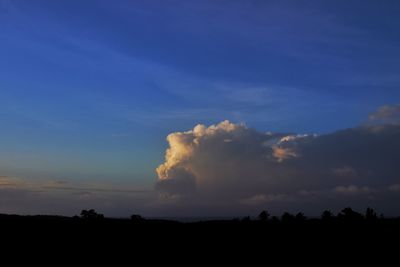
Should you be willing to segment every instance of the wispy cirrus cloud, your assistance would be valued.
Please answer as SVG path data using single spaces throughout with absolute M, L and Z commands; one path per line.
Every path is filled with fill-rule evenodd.
M 400 122 L 400 105 L 383 105 L 385 106 L 381 106 L 378 110 L 374 112 L 369 115 L 369 121 L 373 123 L 378 123 L 383 124 L 381 123 L 390 124 L 394 124 L 392 123 L 399 124 Z

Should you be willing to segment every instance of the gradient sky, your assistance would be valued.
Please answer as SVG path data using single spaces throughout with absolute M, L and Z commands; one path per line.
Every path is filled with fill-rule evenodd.
M 157 179 L 155 168 L 163 162 L 167 143 L 164 138 L 170 133 L 190 129 L 198 123 L 209 125 L 226 119 L 235 122 L 241 122 L 260 131 L 308 133 L 326 133 L 363 124 L 369 114 L 381 106 L 398 103 L 400 98 L 400 75 L 400 5 L 399 1 L 266 1 L 128 1 L 78 0 L 60 1 L 0 0 L 0 175 L 37 179 L 69 180 L 112 184 L 117 186 L 150 189 Z

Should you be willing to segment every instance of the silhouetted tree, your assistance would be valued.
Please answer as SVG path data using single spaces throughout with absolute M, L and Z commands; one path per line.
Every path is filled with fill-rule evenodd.
M 279 223 L 279 218 L 277 216 L 273 216 L 271 219 L 271 222 L 274 223 Z
M 295 220 L 295 216 L 287 212 L 283 212 L 285 213 L 281 216 L 281 221 L 284 222 L 291 222 Z
M 326 210 L 322 213 L 321 218 L 321 219 L 325 221 L 329 221 L 335 218 L 334 217 L 333 213 L 330 210 Z
M 268 212 L 269 211 L 265 211 L 265 210 L 261 212 L 258 217 L 259 219 L 260 220 L 265 222 L 266 221 L 269 219 L 270 215 Z
M 142 217 L 142 216 L 134 214 L 135 215 L 131 215 L 130 219 L 133 221 L 137 222 L 146 220 Z
M 368 207 L 366 210 L 365 216 L 366 220 L 370 221 L 374 221 L 378 219 L 377 213 L 372 208 Z
M 307 219 L 305 215 L 303 214 L 305 213 L 300 212 L 298 213 L 297 213 L 295 217 L 296 221 L 305 221 Z
M 354 211 L 349 207 L 344 209 L 338 214 L 338 218 L 343 219 L 350 221 L 359 221 L 363 219 L 363 215 L 355 211 Z
M 89 209 L 91 210 L 82 210 L 81 213 L 81 218 L 86 219 L 103 219 L 105 215 L 97 213 L 94 209 Z
M 246 216 L 242 218 L 242 222 L 247 222 L 251 221 L 251 220 L 250 216 Z

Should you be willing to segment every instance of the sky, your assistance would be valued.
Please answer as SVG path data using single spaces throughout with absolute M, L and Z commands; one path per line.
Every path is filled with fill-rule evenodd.
M 380 161 L 390 162 L 398 155 L 385 145 L 370 146 L 392 138 L 396 148 L 400 92 L 400 33 L 400 2 L 388 0 L 381 4 L 376 1 L 260 1 L 187 1 L 104 1 L 0 0 L 0 157 L 0 213 L 30 213 L 73 214 L 84 208 L 94 207 L 112 216 L 126 216 L 134 211 L 153 216 L 175 215 L 244 214 L 266 206 L 277 212 L 287 209 L 300 208 L 314 212 L 309 201 L 301 207 L 293 204 L 293 199 L 308 194 L 330 196 L 325 205 L 335 207 L 353 202 L 363 209 L 366 204 L 375 204 L 390 213 L 400 212 L 400 207 L 388 208 L 389 200 L 379 198 L 386 192 L 398 192 L 400 182 L 395 165 Z M 364 149 L 379 156 L 366 158 L 350 149 L 352 143 L 340 142 L 341 151 L 334 152 L 332 142 L 343 135 L 359 139 Z M 363 194 L 363 198 L 350 198 L 349 202 L 340 202 L 333 195 L 342 193 Z M 355 180 L 320 181 L 326 173 L 342 177 L 351 175 Z M 300 181 L 297 188 L 287 188 L 286 176 Z M 305 159 L 316 160 L 315 154 L 324 160 L 312 166 Z M 355 158 L 342 161 L 336 159 L 350 153 Z M 244 182 L 234 173 L 254 177 Z M 382 174 L 389 176 L 376 185 L 376 178 Z M 319 144 L 320 149 L 310 150 L 308 143 Z M 373 158 L 377 168 L 367 169 Z M 211 198 L 218 208 L 212 209 Z M 190 203 L 182 208 L 181 201 Z M 241 189 L 246 182 L 250 188 Z M 287 141 L 280 139 L 294 135 Z M 257 184 L 262 191 L 254 190 Z M 311 182 L 303 177 L 313 177 Z

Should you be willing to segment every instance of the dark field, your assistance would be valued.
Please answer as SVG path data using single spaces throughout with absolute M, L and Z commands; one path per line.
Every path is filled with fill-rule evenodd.
M 46 258 L 48 254 L 63 259 L 74 259 L 78 256 L 90 261 L 100 262 L 105 259 L 118 262 L 134 259 L 139 262 L 144 260 L 148 263 L 156 264 L 161 260 L 173 263 L 180 262 L 186 265 L 188 260 L 205 263 L 216 260 L 220 262 L 234 262 L 239 260 L 245 264 L 255 263 L 265 257 L 270 261 L 290 262 L 294 260 L 300 262 L 317 261 L 321 257 L 325 257 L 324 264 L 328 262 L 340 262 L 345 258 L 367 261 L 383 257 L 387 260 L 397 255 L 399 250 L 400 220 L 395 218 L 378 219 L 371 221 L 364 219 L 356 221 L 336 218 L 332 220 L 312 219 L 286 221 L 280 220 L 231 220 L 184 223 L 166 220 L 134 219 L 115 219 L 105 218 L 91 219 L 51 216 L 22 216 L 0 215 L 1 242 L 2 246 L 13 251 L 40 251 L 42 257 Z
M 143 237 L 193 239 L 210 239 L 224 241 L 238 239 L 249 241 L 280 239 L 291 239 L 296 242 L 306 241 L 311 238 L 319 242 L 339 241 L 356 242 L 363 240 L 374 240 L 397 241 L 400 236 L 400 218 L 385 218 L 369 221 L 364 219 L 360 220 L 332 219 L 333 220 L 309 219 L 288 221 L 280 220 L 270 220 L 264 221 L 257 219 L 214 220 L 194 222 L 182 222 L 170 220 L 144 219 L 116 219 L 108 218 L 86 219 L 78 217 L 46 216 L 34 216 L 0 215 L 0 227 L 7 230 L 2 233 L 2 237 L 23 236 L 38 236 L 51 239 L 57 237 L 78 239 L 85 235 L 86 240 L 102 238 L 120 239 L 129 238 L 139 239 Z

